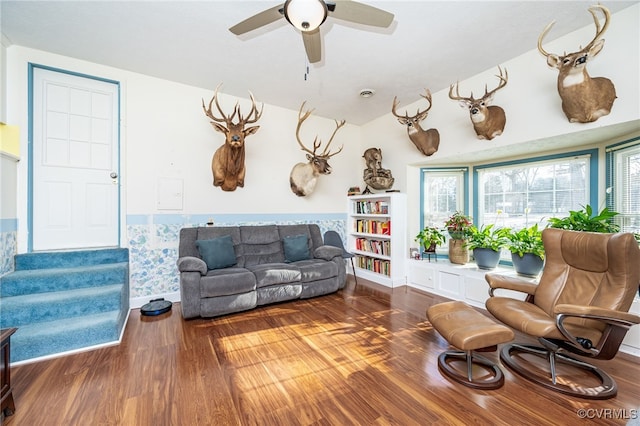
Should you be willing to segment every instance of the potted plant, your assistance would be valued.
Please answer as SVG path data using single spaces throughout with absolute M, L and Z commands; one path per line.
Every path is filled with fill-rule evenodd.
M 445 226 L 451 238 L 460 240 L 465 239 L 468 233 L 469 229 L 472 225 L 472 221 L 470 217 L 459 211 L 455 211 L 445 222 Z
M 435 247 L 445 243 L 445 237 L 439 229 L 435 227 L 425 227 L 415 236 L 415 241 L 419 242 L 424 249 L 425 252 L 435 252 Z
M 455 211 L 445 222 L 445 226 L 450 236 L 449 245 L 449 259 L 451 263 L 458 264 L 466 264 L 469 260 L 469 252 L 465 245 L 465 239 L 472 224 L 471 218 L 460 211 Z
M 619 213 L 612 211 L 605 207 L 599 214 L 594 214 L 593 208 L 589 205 L 585 205 L 582 210 L 576 211 L 569 211 L 569 216 L 562 218 L 551 218 L 548 220 L 550 228 L 556 228 L 570 230 L 606 233 L 615 233 L 620 231 L 620 226 L 610 220 Z
M 466 245 L 468 249 L 472 250 L 476 263 L 480 269 L 494 269 L 498 264 L 500 257 L 500 250 L 507 245 L 508 241 L 507 235 L 509 232 L 509 228 L 494 228 L 493 224 L 481 226 L 480 229 L 472 225 L 469 229 Z
M 537 276 L 542 269 L 544 264 L 544 246 L 542 240 L 542 232 L 535 223 L 533 226 L 515 231 L 511 230 L 505 235 L 508 239 L 507 247 L 511 253 L 513 265 L 515 270 L 519 275 L 530 276 Z

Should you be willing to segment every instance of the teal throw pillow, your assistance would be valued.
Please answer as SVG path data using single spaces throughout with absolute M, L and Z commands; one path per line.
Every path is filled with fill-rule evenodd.
M 234 249 L 232 237 L 228 235 L 207 240 L 196 240 L 196 245 L 200 253 L 200 255 L 207 265 L 209 270 L 219 269 L 229 267 L 235 265 L 237 262 Z
M 284 237 L 283 241 L 285 260 L 287 262 L 292 262 L 309 259 L 310 255 L 309 256 L 308 240 L 306 235 L 302 234 L 303 235 L 288 236 Z

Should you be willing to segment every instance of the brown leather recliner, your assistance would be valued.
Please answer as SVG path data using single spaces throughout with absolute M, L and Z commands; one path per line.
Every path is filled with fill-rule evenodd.
M 545 265 L 538 284 L 512 277 L 489 273 L 485 277 L 490 286 L 490 296 L 485 305 L 493 316 L 510 327 L 537 338 L 543 347 L 518 344 L 504 345 L 500 355 L 502 361 L 515 372 L 539 384 L 566 394 L 592 399 L 606 399 L 617 395 L 617 385 L 613 379 L 599 368 L 584 361 L 573 358 L 570 354 L 597 359 L 613 359 L 626 333 L 632 325 L 640 323 L 640 316 L 628 313 L 640 284 L 640 248 L 631 233 L 604 234 L 547 228 L 542 234 L 545 251 Z M 575 380 L 581 375 L 562 374 L 576 366 L 598 380 L 596 386 L 584 385 Z M 495 295 L 497 289 L 515 290 L 528 295 L 525 301 Z M 535 361 L 539 357 L 548 360 L 550 372 Z M 582 375 L 586 382 L 593 384 L 593 379 Z

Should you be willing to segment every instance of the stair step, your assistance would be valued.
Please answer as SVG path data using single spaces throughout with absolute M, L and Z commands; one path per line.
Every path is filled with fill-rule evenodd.
M 64 268 L 86 266 L 114 263 L 128 262 L 128 249 L 124 248 L 114 248 L 110 249 L 103 249 L 72 251 L 42 252 L 37 252 L 18 254 L 15 257 L 15 261 L 14 270 L 19 271 L 23 270 L 46 269 Z
M 129 313 L 129 249 L 113 248 L 75 251 L 27 253 L 14 255 L 14 272 L 0 277 L 0 327 L 18 327 L 11 339 L 12 362 L 19 362 L 77 350 L 98 345 L 118 342 Z
M 64 268 L 46 269 L 20 270 L 5 275 L 0 278 L 0 296 L 5 297 L 57 291 L 62 291 L 93 286 L 100 286 L 128 282 L 128 262 Z
M 15 334 L 11 337 L 11 361 L 15 362 L 79 349 L 96 345 L 117 342 L 120 336 L 120 332 L 127 317 L 125 311 L 116 310 L 86 316 L 62 319 L 43 323 L 32 324 L 19 327 Z
M 12 327 L 19 327 L 29 324 L 43 323 L 54 319 L 69 318 L 95 314 L 119 309 L 123 301 L 124 294 L 124 284 L 117 284 L 97 287 L 85 288 L 55 292 L 33 294 L 1 298 L 2 309 L 0 317 L 0 324 L 1 328 Z

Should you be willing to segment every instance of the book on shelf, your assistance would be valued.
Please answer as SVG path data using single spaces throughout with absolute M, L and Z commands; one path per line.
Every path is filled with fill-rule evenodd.
M 386 240 L 371 240 L 364 238 L 357 238 L 355 241 L 356 246 L 356 250 L 361 251 L 369 252 L 377 254 L 386 256 L 390 256 L 391 250 L 391 245 L 390 241 Z
M 389 206 L 388 202 L 384 201 L 355 201 L 355 214 L 389 214 Z
M 391 272 L 391 266 L 390 261 L 386 260 L 377 259 L 369 257 L 363 256 L 357 256 L 356 261 L 359 268 L 368 270 L 377 273 L 388 276 L 390 276 Z
M 355 221 L 355 232 L 374 234 L 391 235 L 391 221 L 383 221 L 363 219 L 359 219 Z

